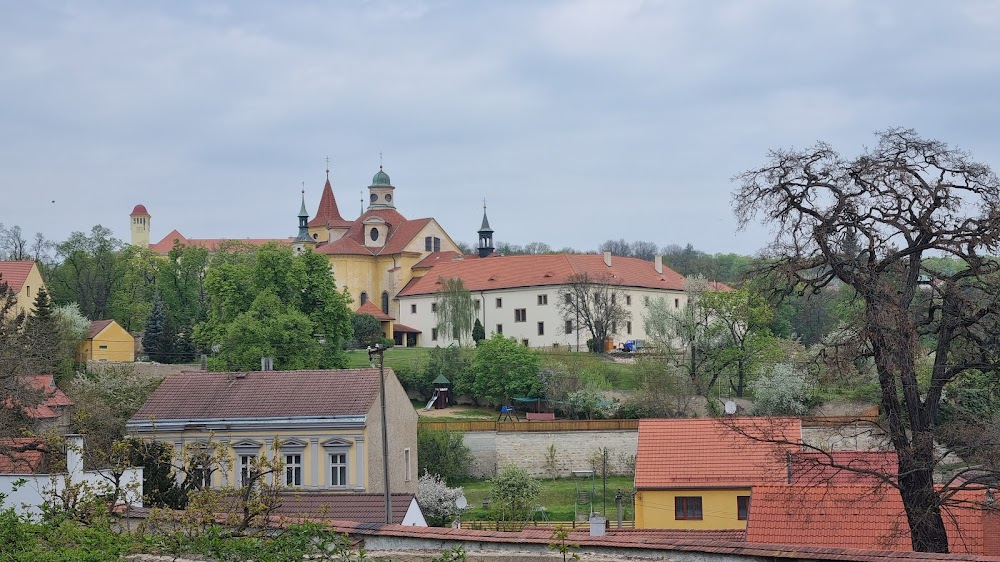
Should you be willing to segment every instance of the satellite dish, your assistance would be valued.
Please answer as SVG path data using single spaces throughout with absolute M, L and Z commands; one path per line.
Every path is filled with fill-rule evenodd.
M 735 414 L 737 410 L 737 406 L 735 402 L 731 400 L 727 400 L 724 405 L 724 410 L 725 414 L 730 415 Z
M 468 505 L 467 498 L 463 495 L 458 497 L 455 501 L 456 507 L 459 509 L 465 509 Z

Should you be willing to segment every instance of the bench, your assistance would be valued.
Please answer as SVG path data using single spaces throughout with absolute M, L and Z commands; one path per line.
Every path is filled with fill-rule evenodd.
M 551 412 L 545 413 L 534 413 L 530 412 L 526 414 L 526 419 L 530 421 L 555 421 L 555 414 Z

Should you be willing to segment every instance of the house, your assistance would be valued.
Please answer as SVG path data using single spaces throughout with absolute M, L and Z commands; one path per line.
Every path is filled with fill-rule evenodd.
M 86 471 L 83 463 L 84 440 L 81 435 L 69 435 L 66 444 L 66 466 L 64 471 L 43 473 L 45 465 L 43 461 L 48 448 L 42 447 L 31 449 L 38 440 L 28 439 L 6 440 L 9 447 L 8 453 L 0 455 L 0 510 L 11 508 L 20 515 L 37 516 L 41 514 L 42 507 L 47 504 L 58 504 L 68 487 L 72 486 L 82 496 L 113 497 L 114 505 L 142 506 L 143 488 L 143 467 L 131 467 L 117 472 L 107 469 Z
M 763 439 L 779 439 L 788 443 L 801 442 L 801 421 L 793 418 L 703 418 L 699 419 L 642 419 L 639 424 L 635 485 L 635 513 L 636 529 L 742 529 L 746 527 L 753 491 L 758 485 L 786 483 L 788 478 L 788 455 L 799 451 L 797 446 L 765 443 Z
M 283 491 L 278 494 L 278 504 L 271 514 L 286 520 L 322 520 L 351 521 L 360 523 L 385 524 L 385 494 L 366 493 L 344 494 L 333 494 L 318 492 L 296 491 Z M 397 525 L 426 527 L 427 523 L 413 493 L 392 493 L 390 497 L 393 524 Z
M 422 347 L 446 346 L 455 342 L 452 334 L 438 332 L 435 311 L 437 295 L 446 279 L 459 278 L 472 294 L 477 316 L 488 334 L 499 333 L 532 347 L 563 347 L 584 351 L 591 336 L 578 319 L 565 317 L 560 300 L 567 297 L 563 292 L 572 280 L 584 276 L 616 285 L 631 319 L 612 327 L 613 337 L 621 341 L 647 339 L 643 318 L 647 299 L 664 299 L 668 307 L 681 308 L 687 305 L 684 276 L 663 265 L 660 255 L 651 262 L 635 258 L 612 256 L 609 251 L 602 254 L 559 254 L 496 256 L 483 259 L 468 259 L 459 256 L 439 260 L 419 277 L 415 277 L 398 293 L 399 309 L 397 321 L 414 328 L 420 334 L 415 343 Z
M 23 313 L 28 314 L 33 311 L 35 299 L 39 289 L 45 286 L 37 262 L 28 260 L 18 261 L 0 261 L 0 282 L 7 283 L 9 291 L 15 296 L 17 301 L 13 309 L 13 314 Z
M 126 331 L 114 320 L 93 320 L 85 340 L 80 344 L 78 353 L 80 362 L 97 361 L 135 362 L 135 342 L 133 336 Z
M 56 384 L 53 375 L 36 375 L 19 377 L 20 384 L 30 392 L 37 394 L 37 401 L 32 400 L 33 406 L 22 409 L 26 418 L 34 421 L 33 432 L 38 433 L 43 433 L 51 429 L 55 430 L 58 435 L 65 435 L 69 432 L 71 408 L 74 403 Z
M 381 166 L 369 185 L 368 207 L 354 220 L 343 218 L 334 194 L 328 171 L 316 214 L 310 219 L 303 198 L 298 217 L 298 235 L 293 238 L 271 239 L 238 239 L 242 243 L 257 245 L 273 242 L 292 247 L 296 252 L 314 251 L 327 257 L 338 287 L 347 291 L 355 303 L 362 306 L 370 302 L 387 317 L 398 320 L 399 308 L 397 294 L 414 277 L 426 269 L 416 266 L 430 255 L 444 253 L 459 254 L 461 250 L 434 218 L 408 219 L 396 209 L 395 188 Z M 137 205 L 130 214 L 131 244 L 146 247 L 160 254 L 167 254 L 176 243 L 207 248 L 212 251 L 218 249 L 226 240 L 186 238 L 174 229 L 157 243 L 150 244 L 149 232 L 151 217 L 145 205 Z M 387 337 L 393 338 L 397 329 L 402 344 L 406 343 L 407 326 L 396 326 L 385 320 L 388 330 Z
M 800 546 L 902 551 L 912 551 L 909 528 L 899 492 L 895 487 L 851 484 L 828 484 L 824 485 L 772 485 L 754 486 L 746 537 L 747 543 L 765 543 Z M 988 490 L 970 490 L 955 491 L 950 502 L 942 507 L 942 513 L 949 540 L 949 553 L 1000 556 L 1000 510 L 985 508 L 992 505 L 992 495 Z
M 204 479 L 204 484 L 215 487 L 238 486 L 260 455 L 280 455 L 285 467 L 277 477 L 289 488 L 306 491 L 384 492 L 382 433 L 379 369 L 370 368 L 320 371 L 190 372 L 168 375 L 127 423 L 127 431 L 135 436 L 153 439 L 169 444 L 175 450 L 175 464 L 186 465 L 190 473 Z M 385 369 L 385 380 L 390 488 L 392 492 L 417 493 L 417 414 L 391 369 Z M 227 461 L 213 469 L 195 465 L 209 448 Z

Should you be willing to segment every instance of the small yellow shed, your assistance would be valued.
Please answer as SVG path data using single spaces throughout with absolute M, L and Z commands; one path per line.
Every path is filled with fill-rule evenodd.
M 80 361 L 100 361 L 133 362 L 135 358 L 135 347 L 134 338 L 118 324 L 113 320 L 97 320 L 92 322 L 86 339 L 80 346 Z

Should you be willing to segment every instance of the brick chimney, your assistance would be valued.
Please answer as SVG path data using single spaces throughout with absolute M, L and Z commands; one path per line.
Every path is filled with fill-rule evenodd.
M 654 255 L 654 269 L 658 274 L 662 274 L 663 272 L 662 255 Z

